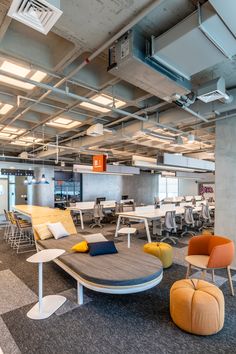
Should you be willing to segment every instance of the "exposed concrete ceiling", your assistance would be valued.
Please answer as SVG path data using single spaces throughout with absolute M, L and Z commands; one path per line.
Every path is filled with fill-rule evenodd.
M 108 72 L 108 49 L 110 45 L 104 45 L 117 33 L 131 23 L 137 31 L 149 39 L 151 35 L 158 36 L 170 29 L 196 10 L 196 1 L 186 0 L 165 0 L 161 1 L 135 0 L 61 0 L 61 7 L 63 14 L 50 33 L 46 36 L 6 16 L 11 1 L 5 0 L 0 2 L 0 67 L 3 60 L 9 60 L 20 65 L 26 65 L 33 70 L 40 70 L 48 74 L 43 81 L 44 85 L 37 84 L 33 90 L 18 88 L 0 81 L 0 102 L 14 106 L 8 113 L 0 115 L 0 153 L 17 156 L 23 149 L 48 159 L 55 157 L 55 149 L 42 153 L 42 144 L 55 143 L 57 135 L 61 146 L 71 147 L 74 149 L 60 149 L 60 154 L 74 159 L 80 154 L 82 160 L 91 159 L 91 154 L 97 152 L 108 153 L 111 161 L 130 161 L 133 153 L 153 157 L 160 151 L 178 152 L 185 154 L 195 154 L 200 158 L 212 159 L 215 145 L 215 121 L 223 115 L 235 113 L 236 101 L 226 104 L 216 101 L 210 104 L 205 104 L 197 100 L 188 107 L 196 113 L 195 115 L 185 111 L 172 102 L 167 102 L 145 90 L 140 85 L 135 85 Z M 225 77 L 227 90 L 236 98 L 235 56 L 196 74 L 192 78 L 194 87 L 210 79 L 220 76 Z M 123 113 L 115 110 L 103 113 L 83 108 L 80 97 L 92 98 L 97 94 L 102 93 L 124 101 Z M 113 133 L 106 133 L 100 137 L 86 137 L 86 131 L 88 127 L 98 122 L 104 124 L 105 128 L 113 129 Z M 176 145 L 175 142 L 144 134 L 143 129 L 147 126 L 153 133 L 176 137 L 180 134 L 185 142 L 181 145 Z M 46 124 L 58 117 L 79 123 L 68 130 L 62 126 Z M 15 133 L 11 138 L 4 136 L 4 128 L 24 129 L 23 133 Z M 32 137 L 35 144 L 22 145 L 18 139 L 24 140 L 28 136 Z M 187 143 L 187 136 L 191 131 L 196 137 L 196 142 L 191 145 Z M 153 4 L 156 4 L 151 12 L 142 17 L 140 13 Z M 102 46 L 102 50 L 90 62 L 85 60 Z M 207 122 L 202 121 L 196 114 L 203 117 Z M 210 151 L 210 155 L 202 154 Z M 0 76 L 4 73 L 0 69 Z M 69 75 L 67 80 L 62 79 Z M 23 82 L 25 78 L 19 78 Z M 137 17 L 137 22 L 133 21 Z

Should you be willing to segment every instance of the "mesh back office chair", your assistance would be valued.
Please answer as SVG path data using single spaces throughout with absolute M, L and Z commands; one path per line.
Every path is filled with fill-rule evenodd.
M 202 226 L 201 229 L 207 228 L 209 227 L 213 227 L 214 223 L 214 222 L 211 217 L 209 208 L 208 204 L 202 204 L 202 210 L 201 208 L 200 218 L 202 222 Z
M 177 213 L 174 211 L 166 211 L 165 216 L 164 223 L 164 227 L 163 231 L 165 231 L 166 235 L 161 239 L 161 243 L 162 242 L 166 240 L 169 240 L 173 242 L 175 245 L 178 238 L 178 237 L 171 236 L 170 233 L 177 233 L 177 227 L 175 217 L 176 217 L 175 213 Z
M 96 204 L 94 205 L 93 216 L 94 222 L 88 226 L 91 228 L 93 228 L 97 226 L 101 228 L 103 228 L 103 224 L 102 226 L 101 221 L 103 220 L 104 216 L 103 209 L 101 204 Z
M 182 232 L 181 236 L 183 236 L 187 234 L 194 236 L 196 235 L 196 232 L 194 231 L 195 225 L 195 223 L 193 215 L 193 208 L 188 206 L 186 207 L 185 207 L 183 223 L 183 228 L 184 226 L 185 230 L 186 231 Z

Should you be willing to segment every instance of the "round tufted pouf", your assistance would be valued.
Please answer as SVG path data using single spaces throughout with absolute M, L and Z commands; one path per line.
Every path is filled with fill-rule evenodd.
M 215 334 L 223 328 L 224 322 L 224 297 L 222 291 L 214 285 L 202 280 L 194 279 L 183 279 L 175 282 L 172 286 L 170 292 L 170 312 L 173 322 L 184 331 L 194 334 L 201 335 L 208 335 Z
M 148 253 L 155 256 L 160 259 L 161 263 L 162 261 L 163 268 L 167 268 L 171 266 L 173 261 L 173 248 L 169 244 L 162 242 L 151 242 L 153 243 L 148 243 L 144 245 L 144 252 Z

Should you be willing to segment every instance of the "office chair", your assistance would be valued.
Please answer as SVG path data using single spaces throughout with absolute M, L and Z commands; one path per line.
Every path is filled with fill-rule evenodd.
M 101 221 L 103 220 L 104 216 L 103 209 L 101 204 L 96 204 L 94 205 L 93 216 L 94 222 L 88 226 L 91 228 L 93 228 L 97 226 L 101 228 L 103 228 L 103 224 L 102 226 Z
M 161 239 L 161 243 L 162 242 L 166 240 L 169 240 L 173 242 L 175 245 L 178 238 L 179 237 L 175 237 L 169 234 L 173 233 L 177 234 L 177 227 L 175 217 L 175 211 L 166 211 L 164 221 L 164 226 L 163 231 L 167 234 Z
M 185 228 L 185 231 L 181 233 L 181 237 L 187 234 L 194 236 L 196 235 L 196 232 L 194 231 L 195 225 L 195 223 L 193 215 L 193 208 L 188 206 L 186 207 L 185 208 L 183 222 L 182 226 Z
M 209 207 L 207 204 L 202 204 L 202 207 L 200 215 L 200 219 L 202 222 L 201 230 L 207 228 L 212 227 L 214 226 L 214 222 L 211 217 Z

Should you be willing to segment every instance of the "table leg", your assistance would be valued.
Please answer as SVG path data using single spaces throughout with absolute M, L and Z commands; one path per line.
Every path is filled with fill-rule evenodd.
M 130 248 L 130 234 L 128 234 L 128 248 Z
M 118 235 L 118 231 L 120 226 L 121 216 L 119 215 L 118 217 L 116 229 L 115 234 L 115 239 Z
M 83 216 L 83 214 L 81 210 L 79 211 L 80 213 L 81 227 L 83 231 L 84 229 Z
M 151 241 L 151 237 L 149 228 L 147 219 L 143 219 L 144 221 L 145 226 L 147 235 L 148 243 L 149 243 L 153 242 Z
M 83 305 L 83 286 L 78 280 L 77 282 L 77 302 L 79 305 Z
M 42 306 L 43 292 L 43 264 L 41 261 L 38 265 L 38 293 L 39 307 L 39 311 L 41 314 L 42 310 Z

